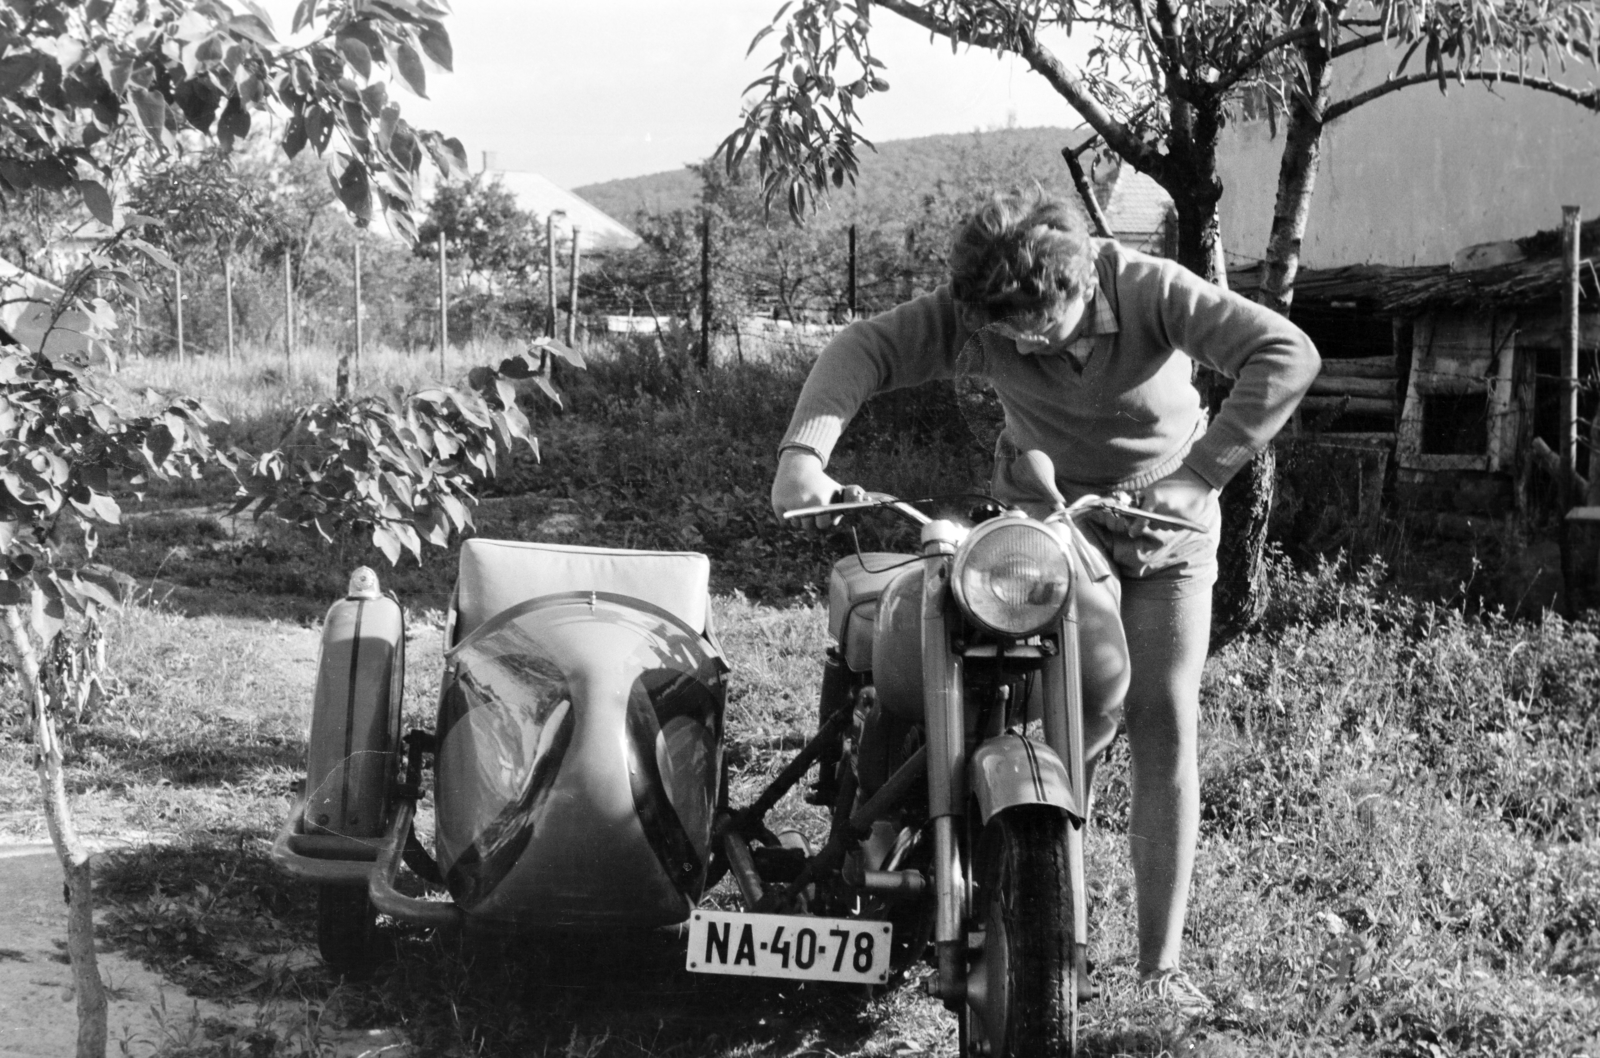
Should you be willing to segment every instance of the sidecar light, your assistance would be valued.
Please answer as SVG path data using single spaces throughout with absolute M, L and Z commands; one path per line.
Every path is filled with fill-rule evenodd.
M 1032 634 L 1055 620 L 1066 604 L 1071 586 L 1071 568 L 1059 538 L 1043 525 L 1026 519 L 1002 517 L 981 524 L 970 533 L 953 557 L 952 588 L 962 610 L 979 625 L 995 633 L 1018 638 Z

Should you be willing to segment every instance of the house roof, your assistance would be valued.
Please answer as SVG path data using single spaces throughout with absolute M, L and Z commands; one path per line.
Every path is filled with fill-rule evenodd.
M 1108 224 L 1119 240 L 1138 250 L 1153 239 L 1159 241 L 1173 206 L 1173 198 L 1150 177 L 1125 165 L 1115 180 L 1106 212 Z
M 1564 280 L 1559 231 L 1543 231 L 1514 241 L 1487 259 L 1502 261 L 1487 267 L 1354 265 L 1333 269 L 1302 270 L 1295 282 L 1295 300 L 1324 304 L 1344 300 L 1383 314 L 1401 315 L 1440 307 L 1472 307 L 1477 308 L 1527 306 L 1560 302 Z M 1584 305 L 1600 304 L 1600 223 L 1598 219 L 1582 226 L 1580 237 L 1580 289 Z M 1260 286 L 1262 265 L 1229 272 L 1229 287 L 1251 296 Z M 1472 261 L 1474 246 L 1458 254 L 1458 263 Z
M 565 221 L 558 220 L 558 226 L 579 230 L 579 243 L 584 252 L 599 252 L 630 249 L 639 245 L 641 241 L 638 235 L 594 205 L 536 173 L 489 169 L 489 173 L 498 179 L 503 187 L 514 195 L 520 207 L 544 221 L 552 212 L 564 214 Z

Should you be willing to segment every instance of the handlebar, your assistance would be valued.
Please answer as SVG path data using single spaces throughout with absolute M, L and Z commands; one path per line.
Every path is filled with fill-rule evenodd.
M 1152 524 L 1204 533 L 1209 527 L 1181 517 L 1150 511 L 1138 507 L 1119 495 L 1105 496 L 1089 494 L 1058 510 L 1057 514 L 1073 519 L 1095 511 L 1103 511 L 1131 520 L 1144 520 Z M 782 516 L 786 520 L 841 514 L 870 509 L 892 509 L 906 516 L 920 526 L 934 520 L 906 502 L 886 493 L 866 492 L 863 499 L 854 499 L 792 510 Z

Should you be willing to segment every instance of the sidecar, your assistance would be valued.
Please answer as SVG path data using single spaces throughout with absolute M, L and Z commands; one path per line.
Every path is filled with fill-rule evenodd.
M 363 568 L 327 615 L 312 713 L 306 786 L 288 814 L 272 850 L 278 867 L 319 886 L 319 944 L 331 969 L 347 973 L 365 965 L 375 913 L 428 925 L 492 930 L 655 927 L 683 923 L 707 882 L 713 815 L 721 783 L 726 664 L 712 628 L 706 556 L 474 539 L 465 543 L 445 625 L 445 661 L 435 729 L 400 737 L 405 638 L 400 604 Z M 434 760 L 434 848 L 431 857 L 412 829 L 425 753 Z M 403 894 L 396 884 L 402 861 L 449 892 L 449 899 Z

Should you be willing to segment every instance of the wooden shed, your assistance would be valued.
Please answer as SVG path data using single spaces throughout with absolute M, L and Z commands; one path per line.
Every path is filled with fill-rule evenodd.
M 1361 476 L 1388 480 L 1400 505 L 1415 509 L 1480 514 L 1524 513 L 1554 498 L 1550 451 L 1558 447 L 1563 273 L 1559 232 L 1542 232 L 1524 239 L 1464 249 L 1451 265 L 1400 268 L 1370 265 L 1301 273 L 1291 315 L 1314 339 L 1324 357 L 1323 371 L 1302 407 L 1292 432 L 1320 444 L 1369 451 Z M 1600 408 L 1600 222 L 1584 225 L 1581 238 L 1580 418 L 1587 424 Z M 1230 274 L 1231 285 L 1248 295 L 1260 281 L 1258 271 Z M 1580 443 L 1577 471 L 1589 474 L 1589 447 Z M 1360 492 L 1363 508 L 1373 493 L 1370 481 Z

